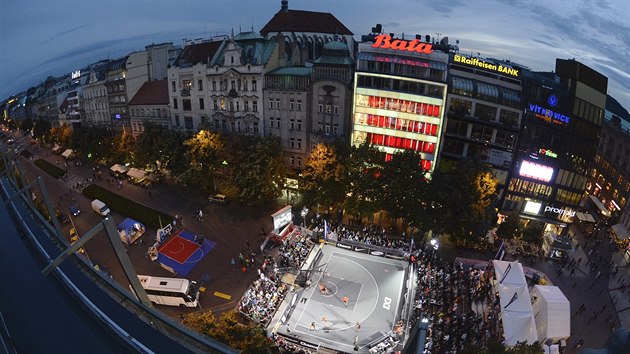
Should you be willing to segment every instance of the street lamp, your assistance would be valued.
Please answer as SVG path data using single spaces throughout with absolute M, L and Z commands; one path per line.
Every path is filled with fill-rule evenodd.
M 432 262 L 434 255 L 437 251 L 439 247 L 439 243 L 437 239 L 434 238 L 430 240 L 430 244 L 431 244 L 433 251 L 432 249 L 431 262 Z
M 305 219 L 307 215 L 309 210 L 308 209 L 305 205 L 302 209 L 300 214 L 303 220 L 303 227 L 305 227 Z

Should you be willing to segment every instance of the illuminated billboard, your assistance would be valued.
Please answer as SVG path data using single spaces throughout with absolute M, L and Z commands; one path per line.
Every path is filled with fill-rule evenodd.
M 518 175 L 530 178 L 547 182 L 551 181 L 554 171 L 553 168 L 539 164 L 534 163 L 527 161 L 522 161 Z
M 543 205 L 539 202 L 535 202 L 530 200 L 528 200 L 525 205 L 523 212 L 526 213 L 531 214 L 538 215 L 542 206 Z

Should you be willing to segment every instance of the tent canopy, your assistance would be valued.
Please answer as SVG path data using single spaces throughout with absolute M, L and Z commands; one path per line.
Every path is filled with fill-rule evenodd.
M 613 225 L 611 228 L 619 239 L 622 240 L 629 238 L 630 238 L 630 234 L 623 224 L 619 224 Z
M 502 317 L 505 341 L 503 342 L 508 346 L 515 346 L 519 342 L 526 342 L 531 345 L 539 339 L 536 332 L 536 326 L 533 314 L 510 313 L 503 311 Z
M 70 158 L 72 156 L 73 152 L 73 150 L 71 149 L 66 149 L 62 154 L 63 157 L 66 158 Z
M 114 164 L 116 165 L 111 166 L 110 170 L 114 172 L 122 174 L 126 173 L 129 169 L 129 168 L 123 165 L 119 164 Z
M 603 215 L 608 217 L 611 216 L 610 212 L 604 205 L 597 197 L 593 195 L 589 195 L 590 200 L 592 201 L 602 214 Z
M 533 311 L 528 288 L 526 285 L 515 286 L 511 285 L 498 285 L 498 289 L 500 300 L 501 309 L 505 312 L 531 314 Z
M 513 262 L 502 261 L 498 260 L 493 260 L 494 269 L 497 282 L 506 285 L 527 285 L 527 284 L 523 269 L 522 264 L 517 261 Z
M 547 286 L 537 285 L 532 289 L 531 294 L 534 310 L 536 314 L 536 318 L 538 337 L 542 339 L 551 339 L 556 340 L 569 338 L 570 334 L 571 321 L 570 317 L 571 315 L 570 302 L 557 286 Z
M 127 175 L 133 178 L 140 179 L 141 179 L 145 176 L 146 172 L 142 170 L 135 168 L 131 168 L 127 171 Z
M 587 213 L 577 212 L 576 211 L 576 216 L 580 221 L 588 223 L 594 223 L 596 222 L 592 215 Z

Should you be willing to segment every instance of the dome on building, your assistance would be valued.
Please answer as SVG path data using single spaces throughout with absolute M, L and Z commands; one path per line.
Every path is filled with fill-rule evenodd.
M 329 50 L 343 51 L 347 51 L 349 50 L 347 44 L 344 43 L 340 41 L 331 41 L 333 42 L 329 42 L 324 45 L 324 49 Z

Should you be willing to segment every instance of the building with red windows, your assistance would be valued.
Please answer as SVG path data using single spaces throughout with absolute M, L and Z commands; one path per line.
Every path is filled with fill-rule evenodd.
M 431 173 L 436 166 L 444 120 L 444 110 L 447 90 L 448 46 L 429 42 L 430 38 L 426 38 L 426 42 L 421 41 L 421 35 L 412 40 L 393 38 L 388 34 L 376 33 L 363 37 L 363 42 L 359 43 L 355 76 L 354 96 L 352 110 L 352 123 L 351 144 L 356 146 L 368 142 L 383 150 L 388 161 L 395 152 L 411 149 L 420 152 L 422 159 L 422 169 Z

